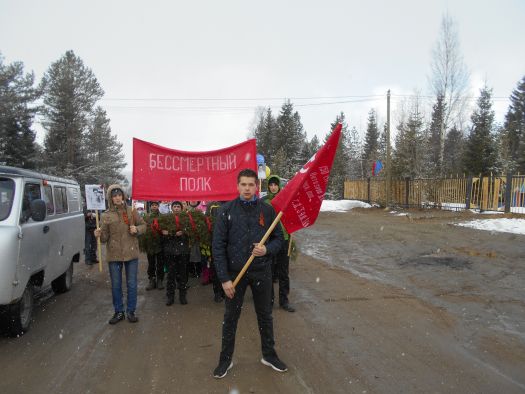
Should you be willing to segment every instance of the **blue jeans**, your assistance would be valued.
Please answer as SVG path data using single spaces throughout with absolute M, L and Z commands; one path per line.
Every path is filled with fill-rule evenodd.
M 136 309 L 137 299 L 137 283 L 138 259 L 134 259 L 129 261 L 113 261 L 109 262 L 109 268 L 112 290 L 112 299 L 115 312 L 124 312 L 122 285 L 122 268 L 124 265 L 126 273 L 127 295 L 127 313 L 133 312 L 134 313 Z

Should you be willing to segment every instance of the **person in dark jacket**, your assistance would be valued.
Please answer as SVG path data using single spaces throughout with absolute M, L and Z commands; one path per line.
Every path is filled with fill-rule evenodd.
M 274 258 L 272 267 L 273 271 L 272 277 L 278 280 L 279 286 L 279 306 L 283 309 L 289 312 L 295 312 L 295 309 L 289 302 L 288 296 L 290 291 L 289 266 L 289 262 L 290 258 L 288 254 L 289 244 L 291 241 L 290 237 L 283 225 L 280 223 L 283 232 L 284 242 L 282 248 Z M 263 199 L 264 202 L 271 204 L 272 199 L 281 191 L 281 180 L 277 175 L 273 175 L 268 178 L 268 193 Z M 274 293 L 272 284 L 272 304 L 273 306 Z
M 94 234 L 94 230 L 96 229 L 96 220 L 95 213 L 90 210 L 84 210 L 85 222 L 85 249 L 84 247 L 85 263 L 88 265 L 98 264 L 97 253 L 97 240 Z
M 188 266 L 190 250 L 189 247 L 189 238 L 187 234 L 187 229 L 180 227 L 178 223 L 173 233 L 166 230 L 161 230 L 165 237 L 163 245 L 164 245 L 165 262 L 168 268 L 167 281 L 167 300 L 166 305 L 170 306 L 174 304 L 176 286 L 179 288 L 180 303 L 183 305 L 188 304 L 186 296 L 188 279 Z M 175 221 L 177 216 L 183 209 L 182 203 L 178 201 L 174 201 L 171 206 L 173 215 Z
M 220 303 L 225 299 L 225 294 L 223 289 L 222 284 L 218 278 L 213 260 L 213 252 L 211 256 L 210 268 L 211 278 L 214 295 L 214 302 Z M 218 201 L 212 201 L 207 204 L 206 214 L 210 219 L 213 223 L 211 235 L 213 242 L 213 228 L 216 221 L 218 211 L 220 207 L 224 202 Z
M 256 196 L 257 184 L 257 173 L 249 168 L 238 173 L 237 184 L 239 197 L 223 205 L 219 210 L 214 229 L 212 248 L 217 275 L 226 294 L 224 319 L 222 327 L 222 346 L 218 365 L 212 374 L 216 378 L 223 378 L 233 365 L 232 358 L 234 349 L 237 324 L 242 308 L 245 291 L 249 285 L 252 292 L 261 340 L 262 357 L 261 362 L 279 372 L 287 372 L 287 367 L 278 357 L 274 348 L 273 324 L 271 302 L 272 272 L 271 273 L 272 256 L 276 255 L 282 246 L 282 234 L 280 226 L 276 226 L 270 235 L 265 245 L 258 245 L 276 217 L 273 207 L 260 201 Z M 233 286 L 233 281 L 252 254 L 256 257 L 236 287 Z
M 153 235 L 147 249 L 147 254 L 148 266 L 147 271 L 149 283 L 146 289 L 148 291 L 156 288 L 160 290 L 164 289 L 163 279 L 164 281 L 164 261 L 162 249 L 161 238 L 158 221 L 160 216 L 159 207 L 159 201 L 152 201 L 150 204 L 150 213 L 145 218 L 146 223 L 150 226 Z

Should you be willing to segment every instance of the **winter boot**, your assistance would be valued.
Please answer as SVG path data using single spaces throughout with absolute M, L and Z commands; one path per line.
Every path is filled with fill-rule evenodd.
M 147 287 L 146 288 L 147 291 L 151 290 L 156 288 L 157 284 L 156 285 L 156 280 L 154 278 L 150 278 L 149 281 L 149 283 Z

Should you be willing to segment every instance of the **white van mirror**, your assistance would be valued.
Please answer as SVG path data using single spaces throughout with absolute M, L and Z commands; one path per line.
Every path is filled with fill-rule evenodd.
M 32 201 L 30 205 L 31 209 L 31 218 L 35 221 L 39 222 L 44 220 L 46 216 L 46 204 L 44 200 L 40 199 L 36 199 Z

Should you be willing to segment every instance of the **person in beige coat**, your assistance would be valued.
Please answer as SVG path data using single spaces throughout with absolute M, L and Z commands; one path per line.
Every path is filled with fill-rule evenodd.
M 125 318 L 122 287 L 122 271 L 124 267 L 126 273 L 127 295 L 127 305 L 126 310 L 128 321 L 134 323 L 138 321 L 136 314 L 137 294 L 137 281 L 139 248 L 137 235 L 145 233 L 146 224 L 138 213 L 126 204 L 126 197 L 120 184 L 110 185 L 107 192 L 109 208 L 101 217 L 101 227 L 94 231 L 95 236 L 100 238 L 101 242 L 106 243 L 106 257 L 108 262 L 111 281 L 113 305 L 115 313 L 108 324 L 116 324 Z

